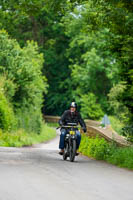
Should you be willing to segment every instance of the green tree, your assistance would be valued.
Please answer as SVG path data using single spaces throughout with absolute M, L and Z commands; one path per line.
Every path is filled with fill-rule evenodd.
M 46 93 L 47 87 L 46 78 L 42 74 L 41 70 L 43 65 L 43 58 L 42 54 L 39 54 L 37 45 L 33 42 L 27 42 L 26 46 L 21 49 L 19 45 L 16 40 L 9 38 L 8 34 L 4 31 L 0 31 L 0 74 L 5 76 L 6 80 L 4 85 L 5 95 L 10 101 L 17 116 L 18 112 L 19 114 L 20 122 L 24 120 L 20 116 L 25 112 L 27 116 L 25 117 L 35 119 L 29 124 L 24 128 L 30 128 L 30 126 L 34 127 L 36 132 L 40 130 L 41 126 L 42 119 L 41 115 L 41 111 L 43 99 L 43 93 Z M 34 118 L 30 117 L 34 114 Z
M 0 2 L 0 19 L 1 17 L 0 27 L 6 29 L 12 37 L 17 39 L 21 47 L 25 46 L 27 40 L 36 40 L 39 46 L 39 51 L 43 53 L 45 61 L 42 71 L 47 77 L 49 85 L 48 93 L 46 96 L 45 109 L 45 113 L 50 114 L 61 114 L 71 100 L 76 99 L 79 103 L 81 107 L 80 97 L 89 93 L 93 93 L 96 98 L 96 102 L 101 106 L 102 110 L 111 113 L 111 109 L 109 109 L 108 94 L 111 88 L 117 86 L 121 80 L 127 83 L 119 99 L 121 105 L 127 108 L 130 113 L 129 121 L 132 121 L 133 115 L 133 98 L 133 73 L 132 68 L 133 46 L 133 41 L 132 37 L 133 33 L 133 2 L 125 0 L 93 0 L 85 1 L 67 0 L 53 1 L 43 0 L 37 1 L 10 0 Z
M 133 96 L 132 89 L 133 81 L 132 77 L 133 49 L 133 3 L 131 0 L 127 1 L 123 0 L 118 0 L 120 1 L 108 1 L 106 2 L 110 8 L 108 12 L 109 13 L 108 15 L 105 11 L 106 20 L 105 21 L 106 25 L 109 21 L 109 27 L 112 33 L 115 34 L 116 38 L 113 42 L 113 47 L 112 51 L 117 52 L 117 56 L 120 62 L 119 73 L 121 81 L 122 81 L 126 82 L 126 86 L 119 100 L 123 105 L 123 106 L 127 108 L 129 112 L 129 123 L 132 123 L 133 117 Z M 116 8 L 114 9 L 111 8 Z
M 94 120 L 92 119 L 97 120 L 98 120 L 102 117 L 103 117 L 104 114 L 101 108 L 100 104 L 97 103 L 96 96 L 92 93 L 87 93 L 89 94 L 85 94 L 81 96 L 81 111 L 83 118 L 89 119 L 87 118 Z
M 108 94 L 112 86 L 118 84 L 120 80 L 126 82 L 126 86 L 119 100 L 124 107 L 127 107 L 130 113 L 129 117 L 132 121 L 133 106 L 132 102 L 132 80 L 132 58 L 133 46 L 132 42 L 133 26 L 132 1 L 127 1 L 129 2 L 123 0 L 115 1 L 96 0 L 87 2 L 79 8 L 75 10 L 73 14 L 70 13 L 69 15 L 65 17 L 65 22 L 67 35 L 71 38 L 70 42 L 69 55 L 71 62 L 72 76 L 74 79 L 75 84 L 78 89 L 77 92 L 77 96 L 79 91 L 85 92 L 85 90 L 94 93 L 97 97 L 98 101 L 102 106 L 103 110 L 106 111 L 108 107 Z M 102 75 L 99 77 L 100 73 Z M 98 95 L 98 91 L 100 92 Z
M 107 95 L 114 83 L 117 83 L 119 79 L 118 74 L 119 61 L 116 54 L 112 52 L 112 43 L 110 39 L 114 38 L 114 35 L 111 34 L 108 28 L 101 29 L 96 23 L 99 19 L 97 16 L 100 9 L 92 8 L 90 2 L 81 9 L 76 9 L 73 15 L 69 14 L 68 17 L 64 18 L 64 23 L 66 27 L 66 34 L 71 38 L 70 43 L 68 50 L 68 56 L 71 62 L 70 67 L 72 71 L 71 76 L 72 74 L 72 79 L 76 88 L 75 93 L 76 100 L 81 93 L 83 95 L 88 93 L 88 92 L 92 93 L 97 97 L 97 101 L 105 112 L 109 112 L 108 96 Z
M 0 77 L 0 129 L 1 129 L 5 131 L 10 131 L 15 128 L 16 124 L 17 126 L 17 121 L 14 114 L 12 105 L 11 105 L 6 96 L 4 92 L 5 92 L 5 88 L 4 88 L 6 81 L 5 77 L 1 76 Z
M 49 84 L 48 93 L 46 97 L 44 112 L 50 114 L 61 114 L 66 107 L 66 102 L 70 101 L 72 94 L 71 83 L 68 78 L 70 75 L 70 70 L 68 67 L 69 60 L 66 56 L 66 50 L 68 46 L 69 42 L 69 38 L 65 34 L 61 22 L 62 17 L 76 6 L 77 1 L 52 1 L 43 0 L 39 1 L 24 1 L 20 0 L 18 1 L 11 1 L 3 2 L 0 9 L 1 23 L 1 27 L 6 29 L 12 37 L 17 39 L 22 47 L 24 46 L 27 40 L 34 40 L 38 42 L 40 52 L 42 52 L 44 56 L 45 61 L 45 65 L 42 71 L 46 75 Z
M 119 82 L 119 83 L 113 86 L 110 91 L 108 95 L 109 97 L 109 101 L 111 108 L 114 112 L 115 115 L 119 120 L 124 122 L 127 123 L 127 121 L 129 114 L 127 107 L 123 105 L 123 102 L 122 104 L 121 100 L 123 93 L 127 86 L 126 87 L 126 82 Z

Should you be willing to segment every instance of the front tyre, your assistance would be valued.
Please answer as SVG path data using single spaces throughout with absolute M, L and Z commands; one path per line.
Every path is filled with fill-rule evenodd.
M 68 156 L 68 143 L 66 143 L 64 150 L 63 156 L 63 160 L 66 160 Z
M 75 158 L 76 154 L 76 140 L 72 140 L 71 142 L 70 149 L 70 161 L 73 162 Z

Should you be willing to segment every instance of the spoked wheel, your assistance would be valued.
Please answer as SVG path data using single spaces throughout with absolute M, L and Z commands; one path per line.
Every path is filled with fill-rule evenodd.
M 76 140 L 72 140 L 71 142 L 70 149 L 70 161 L 73 162 L 75 158 L 76 154 Z
M 68 156 L 68 144 L 67 142 L 64 149 L 63 158 L 65 160 L 66 160 Z

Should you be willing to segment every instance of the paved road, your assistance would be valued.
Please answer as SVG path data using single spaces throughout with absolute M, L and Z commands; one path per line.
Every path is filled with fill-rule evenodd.
M 61 156 L 58 153 L 58 137 L 50 143 L 46 144 L 37 145 L 31 148 L 0 148 L 0 200 L 52 200 L 56 199 L 61 200 L 125 200 L 133 200 L 133 171 L 122 169 L 116 167 L 102 162 L 97 161 L 81 156 L 76 157 L 76 162 L 72 163 L 68 161 L 63 161 Z

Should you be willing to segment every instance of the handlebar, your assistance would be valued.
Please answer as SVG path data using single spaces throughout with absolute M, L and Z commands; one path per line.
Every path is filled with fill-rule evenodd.
M 74 125 L 63 125 L 58 127 L 55 129 L 64 128 L 82 128 L 80 126 Z

